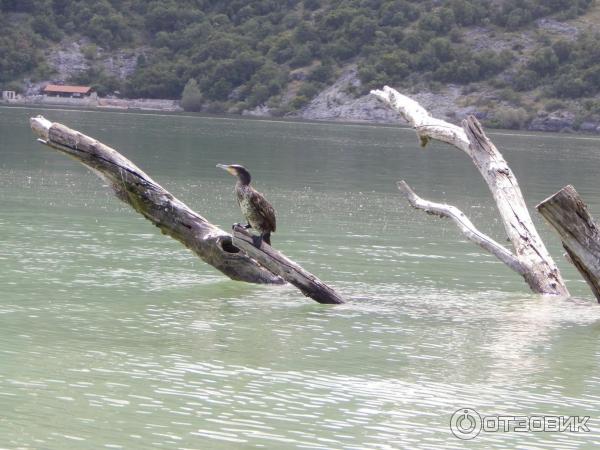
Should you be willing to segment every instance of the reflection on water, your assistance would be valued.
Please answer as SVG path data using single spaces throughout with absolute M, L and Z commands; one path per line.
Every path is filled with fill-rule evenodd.
M 561 267 L 576 298 L 561 300 L 534 297 L 517 276 L 463 239 L 450 223 L 410 210 L 395 191 L 394 181 L 403 177 L 424 197 L 457 204 L 483 229 L 502 241 L 503 234 L 484 184 L 461 153 L 437 145 L 423 152 L 410 132 L 395 128 L 48 111 L 44 114 L 111 142 L 182 200 L 221 226 L 241 220 L 231 192 L 231 179 L 213 168 L 216 162 L 239 162 L 251 168 L 257 186 L 274 202 L 280 218 L 273 244 L 336 287 L 351 302 L 335 307 L 313 304 L 291 287 L 256 286 L 229 281 L 116 201 L 97 178 L 70 160 L 35 144 L 25 122 L 33 110 L 0 109 L 0 423 L 0 445 L 9 448 L 400 448 L 461 448 L 466 444 L 450 434 L 449 416 L 462 406 L 487 414 L 536 415 L 590 415 L 590 433 L 483 433 L 468 445 L 483 448 L 590 448 L 600 444 L 600 387 L 599 366 L 600 310 L 575 272 L 561 258 L 560 244 L 540 220 L 539 228 Z M 598 140 L 543 135 L 530 137 L 500 134 L 493 137 L 517 173 L 530 205 L 572 181 L 600 216 L 599 190 L 594 178 L 598 168 Z

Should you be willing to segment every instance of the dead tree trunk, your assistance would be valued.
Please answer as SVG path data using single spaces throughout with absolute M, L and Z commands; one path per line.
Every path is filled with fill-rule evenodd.
M 269 270 L 295 286 L 306 296 L 320 303 L 331 304 L 339 304 L 344 303 L 343 298 L 332 289 L 312 274 L 308 272 L 263 241 L 258 249 L 254 244 L 252 235 L 246 231 L 243 227 L 236 225 L 233 229 L 233 244 L 238 247 Z
M 513 246 L 515 253 L 523 266 L 527 269 L 523 276 L 529 285 L 535 292 L 565 296 L 569 294 L 558 268 L 543 243 L 533 223 L 517 181 L 516 177 L 500 153 L 484 133 L 481 125 L 475 117 L 471 116 L 462 123 L 470 143 L 469 149 L 473 161 L 487 183 L 493 195 L 508 236 Z
M 564 296 L 569 296 L 568 291 L 557 267 L 544 245 L 534 226 L 515 176 L 500 153 L 484 133 L 480 123 L 472 116 L 462 122 L 462 128 L 431 116 L 420 104 L 387 86 L 382 89 L 371 92 L 398 111 L 415 129 L 421 141 L 421 145 L 425 146 L 429 140 L 434 139 L 453 145 L 466 153 L 472 160 L 486 182 L 495 200 L 506 231 L 514 249 L 514 256 L 523 270 L 519 272 L 533 291 L 542 294 Z
M 578 193 L 572 185 L 568 185 L 553 195 L 543 201 L 536 207 L 539 212 L 558 233 L 570 260 L 576 267 L 590 287 L 600 304 L 600 231 L 598 227 Z
M 193 211 L 158 184 L 134 164 L 115 150 L 89 137 L 58 123 L 53 123 L 40 116 L 30 120 L 33 131 L 40 136 L 41 142 L 74 158 L 91 169 L 111 186 L 118 198 L 128 204 L 134 209 L 160 228 L 162 232 L 181 242 L 207 263 L 219 270 L 232 279 L 254 283 L 284 284 L 283 280 L 259 264 L 232 244 L 232 236 L 209 222 L 203 217 Z

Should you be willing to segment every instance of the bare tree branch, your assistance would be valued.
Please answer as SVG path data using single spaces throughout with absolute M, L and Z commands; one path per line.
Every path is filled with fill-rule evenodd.
M 414 128 L 421 141 L 421 145 L 425 146 L 430 139 L 438 140 L 452 145 L 460 149 L 469 155 L 469 141 L 463 129 L 455 125 L 439 119 L 432 117 L 430 113 L 417 102 L 386 85 L 382 90 L 372 90 L 371 93 L 390 105 L 394 109 L 401 114 L 406 121 Z
M 410 205 L 416 209 L 422 210 L 429 214 L 435 215 L 452 219 L 458 227 L 465 237 L 496 257 L 512 269 L 521 275 L 525 274 L 526 270 L 515 256 L 511 252 L 488 236 L 478 230 L 462 211 L 451 205 L 432 202 L 419 197 L 404 180 L 397 182 L 398 188 L 402 194 L 408 201 Z
M 542 241 L 535 227 L 528 211 L 516 178 L 501 154 L 484 133 L 480 123 L 472 116 L 462 122 L 462 128 L 431 116 L 423 107 L 413 100 L 386 86 L 381 90 L 371 91 L 374 95 L 386 102 L 403 116 L 415 129 L 424 146 L 430 138 L 451 144 L 468 154 L 486 182 L 495 200 L 507 234 L 515 251 L 514 255 L 525 270 L 522 274 L 530 288 L 535 292 L 551 295 L 568 296 L 568 291 L 559 271 Z

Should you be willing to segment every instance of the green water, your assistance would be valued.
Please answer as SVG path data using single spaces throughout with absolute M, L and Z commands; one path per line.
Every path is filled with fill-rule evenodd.
M 459 151 L 439 144 L 421 150 L 412 131 L 397 128 L 114 113 L 0 108 L 0 448 L 82 449 L 116 448 L 223 449 L 235 448 L 380 449 L 405 448 L 594 448 L 600 444 L 600 308 L 574 270 L 563 260 L 560 245 L 552 231 L 536 217 L 541 234 L 560 265 L 574 298 L 567 300 L 543 299 L 530 294 L 523 280 L 463 238 L 451 223 L 411 210 L 395 190 L 395 180 L 406 179 L 421 196 L 458 205 L 483 230 L 500 240 L 506 239 L 487 188 L 469 160 Z M 278 211 L 278 232 L 272 237 L 275 246 L 338 289 L 350 302 L 340 306 L 323 306 L 310 301 L 293 288 L 250 285 L 226 279 L 118 201 L 95 175 L 70 159 L 36 143 L 28 127 L 28 117 L 41 113 L 116 146 L 172 193 L 223 228 L 242 219 L 232 194 L 233 179 L 214 165 L 218 163 L 244 163 L 251 171 L 257 188 L 265 193 Z M 573 184 L 600 218 L 600 139 L 579 136 L 490 134 L 517 174 L 530 207 L 569 182 Z M 457 440 L 449 430 L 450 415 L 462 406 L 476 409 L 481 415 L 590 415 L 590 433 L 482 433 L 472 441 Z

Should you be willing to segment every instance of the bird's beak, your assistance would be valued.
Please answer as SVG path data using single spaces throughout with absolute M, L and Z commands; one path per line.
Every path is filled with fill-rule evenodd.
M 227 171 L 228 172 L 233 175 L 235 175 L 235 170 L 228 165 L 224 164 L 217 164 L 216 167 L 220 168 Z

